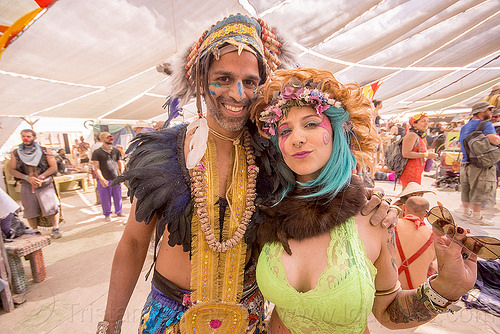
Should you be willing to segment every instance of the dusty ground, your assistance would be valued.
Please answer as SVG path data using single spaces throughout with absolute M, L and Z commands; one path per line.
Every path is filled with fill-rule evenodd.
M 52 244 L 44 249 L 44 254 L 47 271 L 47 279 L 41 283 L 33 283 L 28 261 L 24 263 L 27 276 L 29 280 L 29 290 L 21 296 L 27 301 L 10 313 L 0 312 L 0 332 L 8 334 L 70 333 L 74 334 L 95 333 L 96 324 L 103 318 L 113 254 L 124 227 L 125 218 L 113 218 L 112 222 L 105 223 L 99 206 L 94 206 L 95 198 L 93 188 L 89 187 L 86 192 L 75 190 L 62 193 L 62 201 L 66 224 L 62 227 L 64 234 L 62 239 L 52 240 Z M 371 316 L 369 324 L 372 333 L 427 333 L 431 334 L 450 333 L 500 333 L 500 319 L 488 313 L 475 310 L 463 310 L 453 315 L 449 314 L 440 316 L 430 323 L 415 329 L 400 331 L 390 331 L 383 328 Z M 136 333 L 141 309 L 150 288 L 150 282 L 145 282 L 142 274 L 125 315 L 122 333 Z M 458 208 L 460 197 L 459 192 L 437 192 L 437 195 L 430 194 L 426 196 L 434 206 L 437 199 L 450 209 Z M 466 226 L 476 234 L 496 236 L 500 238 L 500 220 L 497 216 L 497 225 L 493 227 Z M 393 191 L 393 183 L 377 182 L 377 186 L 383 187 L 388 195 L 400 193 L 400 187 Z M 124 213 L 128 214 L 130 207 L 128 200 L 124 200 Z M 151 253 L 143 270 L 144 275 L 152 261 Z M 429 186 L 434 180 L 424 177 L 424 185 Z

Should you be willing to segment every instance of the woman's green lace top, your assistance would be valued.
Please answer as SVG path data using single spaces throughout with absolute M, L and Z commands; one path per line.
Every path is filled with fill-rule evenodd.
M 366 329 L 367 319 L 372 309 L 375 290 L 374 279 L 377 271 L 366 255 L 365 247 L 358 234 L 355 227 L 354 219 L 350 218 L 343 224 L 331 230 L 331 240 L 327 250 L 328 260 L 327 268 L 323 271 L 315 288 L 306 292 L 298 292 L 289 284 L 284 267 L 281 260 L 283 249 L 282 245 L 277 242 L 265 244 L 259 258 L 257 269 L 257 279 L 259 287 L 265 298 L 275 305 L 276 310 L 285 326 L 294 333 L 361 333 Z

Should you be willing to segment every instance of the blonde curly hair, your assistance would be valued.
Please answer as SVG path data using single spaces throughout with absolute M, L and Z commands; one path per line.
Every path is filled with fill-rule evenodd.
M 317 89 L 324 93 L 328 93 L 330 97 L 342 103 L 344 109 L 349 113 L 350 117 L 349 123 L 352 124 L 351 143 L 351 150 L 355 157 L 357 162 L 369 167 L 373 170 L 374 162 L 374 155 L 379 139 L 373 120 L 373 104 L 363 95 L 358 83 L 353 83 L 344 85 L 337 80 L 331 72 L 323 70 L 310 68 L 300 68 L 291 70 L 278 70 L 273 73 L 259 89 L 257 99 L 253 104 L 250 111 L 250 119 L 255 122 L 262 136 L 269 136 L 263 132 L 264 122 L 259 119 L 262 112 L 269 104 L 273 103 L 273 98 L 279 93 L 283 91 L 286 86 L 299 87 L 312 87 Z

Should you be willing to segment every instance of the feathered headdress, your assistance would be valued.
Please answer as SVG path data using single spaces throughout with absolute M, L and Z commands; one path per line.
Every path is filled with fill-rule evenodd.
M 206 143 L 208 135 L 208 127 L 205 120 L 202 116 L 201 99 L 201 80 L 205 74 L 200 71 L 208 71 L 208 68 L 202 68 L 201 62 L 211 54 L 217 59 L 221 54 L 220 50 L 227 45 L 231 45 L 240 53 L 244 50 L 249 51 L 261 59 L 266 71 L 259 71 L 268 74 L 284 65 L 291 67 L 294 63 L 293 58 L 286 47 L 286 43 L 276 35 L 273 29 L 261 19 L 254 18 L 240 14 L 236 14 L 223 19 L 204 32 L 194 45 L 179 59 L 173 72 L 172 92 L 171 96 L 180 98 L 180 107 L 188 102 L 195 96 L 199 118 L 191 124 L 188 130 L 197 129 L 192 137 L 189 149 L 187 164 L 188 168 L 192 168 L 202 157 L 206 149 Z M 267 78 L 261 78 L 263 81 Z
M 192 98 L 196 96 L 196 79 L 195 66 L 201 62 L 199 61 L 210 53 L 217 54 L 216 50 L 227 44 L 235 45 L 239 50 L 247 50 L 262 57 L 268 74 L 279 68 L 294 66 L 294 60 L 288 48 L 287 44 L 265 21 L 240 14 L 236 14 L 225 18 L 214 25 L 209 29 L 202 33 L 201 37 L 178 59 L 172 74 L 173 79 L 171 95 L 181 99 L 180 106 L 185 105 Z

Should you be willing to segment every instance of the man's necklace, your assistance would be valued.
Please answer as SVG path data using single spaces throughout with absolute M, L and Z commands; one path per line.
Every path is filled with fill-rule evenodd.
M 193 171 L 193 186 L 194 202 L 196 203 L 197 213 L 200 223 L 200 228 L 204 235 L 210 249 L 215 252 L 225 252 L 239 243 L 244 235 L 252 215 L 255 210 L 254 202 L 256 197 L 256 180 L 258 173 L 258 168 L 255 164 L 255 159 L 254 150 L 251 144 L 251 137 L 247 129 L 241 132 L 235 139 L 223 135 L 210 128 L 210 132 L 216 137 L 225 140 L 231 140 L 236 149 L 235 158 L 238 159 L 238 145 L 240 141 L 240 137 L 243 136 L 243 144 L 245 151 L 248 169 L 247 176 L 246 204 L 245 211 L 242 216 L 238 227 L 231 238 L 222 242 L 217 240 L 209 220 L 207 205 L 207 197 L 204 189 L 205 185 L 204 179 L 205 171 L 205 166 L 198 164 Z M 229 202 L 229 206 L 232 216 L 234 213 Z M 235 171 L 233 167 L 233 175 Z

